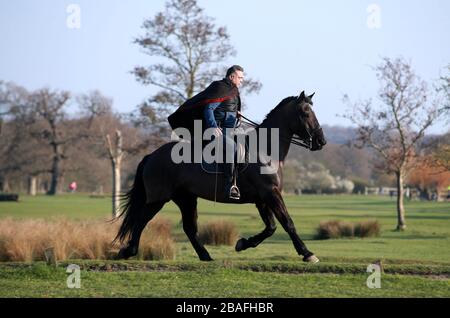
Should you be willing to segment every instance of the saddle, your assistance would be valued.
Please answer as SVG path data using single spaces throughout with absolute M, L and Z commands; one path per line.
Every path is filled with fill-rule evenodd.
M 248 140 L 246 139 L 245 145 L 237 144 L 238 150 L 237 148 L 235 159 L 235 170 L 238 174 L 242 172 L 247 168 L 249 163 L 248 148 Z M 215 163 L 217 162 L 208 163 L 204 161 L 204 158 L 202 158 L 201 166 L 203 171 L 210 174 L 224 174 L 224 163 Z

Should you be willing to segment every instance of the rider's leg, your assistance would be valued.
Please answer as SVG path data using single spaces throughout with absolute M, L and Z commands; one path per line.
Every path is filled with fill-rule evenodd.
M 236 186 L 233 186 L 234 177 L 235 169 L 235 165 L 234 161 L 236 150 L 236 146 L 232 134 L 233 130 L 225 128 L 223 132 L 224 142 L 225 158 L 224 169 L 225 183 L 225 187 L 227 194 L 231 198 L 235 199 L 239 199 L 240 195 L 239 196 L 239 191 Z

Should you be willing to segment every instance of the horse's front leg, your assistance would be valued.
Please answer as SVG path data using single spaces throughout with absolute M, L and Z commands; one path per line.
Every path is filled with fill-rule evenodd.
M 274 186 L 272 190 L 264 196 L 264 200 L 268 207 L 273 213 L 284 229 L 289 235 L 298 254 L 303 256 L 303 261 L 312 263 L 316 263 L 320 260 L 310 251 L 309 251 L 304 243 L 300 238 L 296 231 L 295 226 L 288 212 L 278 187 Z
M 243 238 L 237 241 L 235 249 L 238 252 L 249 248 L 253 248 L 257 246 L 268 237 L 272 236 L 276 229 L 276 225 L 272 211 L 268 208 L 266 204 L 260 202 L 255 204 L 263 221 L 265 225 L 265 229 L 260 233 L 247 239 Z

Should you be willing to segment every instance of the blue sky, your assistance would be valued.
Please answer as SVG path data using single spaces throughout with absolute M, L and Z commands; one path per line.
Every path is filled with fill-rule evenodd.
M 341 101 L 345 92 L 355 99 L 375 96 L 378 86 L 371 66 L 378 64 L 381 56 L 403 56 L 411 61 L 418 74 L 428 81 L 436 80 L 444 67 L 450 63 L 450 18 L 450 0 L 413 1 L 409 0 L 381 1 L 349 0 L 342 1 L 254 0 L 198 0 L 208 15 L 215 18 L 218 25 L 226 25 L 238 54 L 228 60 L 229 64 L 242 64 L 248 75 L 262 82 L 263 88 L 259 95 L 244 96 L 247 106 L 246 115 L 258 121 L 284 97 L 298 94 L 303 89 L 310 93 L 315 91 L 315 109 L 321 124 L 348 125 L 347 121 L 335 115 L 344 113 L 346 108 Z M 69 90 L 76 94 L 98 89 L 114 99 L 114 107 L 122 112 L 131 111 L 146 97 L 156 92 L 156 88 L 141 86 L 129 72 L 136 65 L 150 65 L 153 59 L 141 53 L 137 45 L 132 44 L 133 38 L 141 34 L 141 22 L 164 8 L 164 0 L 135 0 L 131 1 L 107 0 L 60 1 L 48 0 L 17 0 L 0 2 L 0 79 L 15 82 L 29 89 L 47 87 Z M 66 26 L 67 6 L 72 3 L 78 4 L 81 10 L 81 29 L 70 29 Z M 377 4 L 381 11 L 380 28 L 369 28 L 367 22 L 369 15 L 367 8 L 372 3 Z M 441 133 L 449 129 L 442 123 L 432 128 L 431 132 Z

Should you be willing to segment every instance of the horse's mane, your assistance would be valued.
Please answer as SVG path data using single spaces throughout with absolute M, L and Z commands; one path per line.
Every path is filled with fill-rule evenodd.
M 289 103 L 298 98 L 297 96 L 292 96 L 285 98 L 274 108 L 267 114 L 262 122 L 259 126 L 263 125 L 271 116 L 284 106 Z M 309 104 L 312 105 L 313 105 L 312 99 L 308 96 L 305 96 L 305 97 L 304 101 Z
M 293 100 L 297 98 L 296 96 L 291 96 L 284 99 L 274 108 L 266 115 L 264 119 L 260 125 L 260 126 L 264 124 L 271 116 L 272 115 L 280 109 L 285 105 L 289 103 Z

